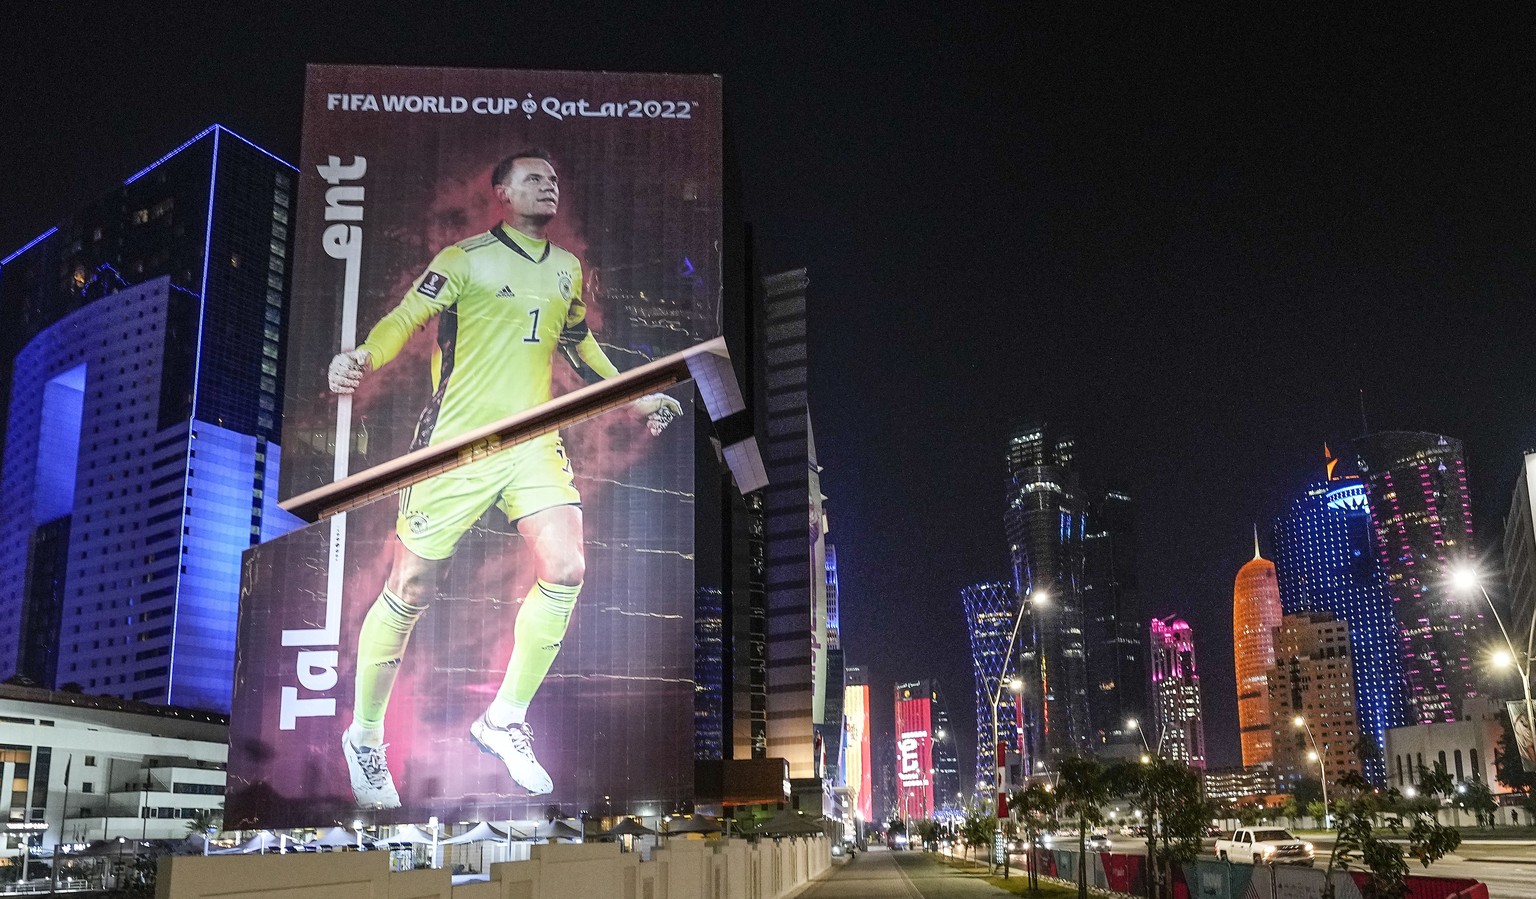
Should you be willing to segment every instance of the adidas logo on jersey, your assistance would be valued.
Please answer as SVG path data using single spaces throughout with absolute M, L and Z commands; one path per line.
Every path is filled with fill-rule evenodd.
M 499 298 L 511 298 L 515 296 L 515 294 L 509 286 L 504 286 L 495 294 Z

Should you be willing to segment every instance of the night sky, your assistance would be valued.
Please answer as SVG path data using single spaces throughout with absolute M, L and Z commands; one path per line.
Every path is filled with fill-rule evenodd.
M 1197 631 L 1212 764 L 1239 762 L 1230 642 L 1231 579 L 1251 553 L 1251 521 L 1267 522 L 1320 469 L 1323 442 L 1342 445 L 1368 427 L 1435 431 L 1466 439 L 1479 547 L 1497 546 L 1521 449 L 1536 446 L 1531 302 L 1536 284 L 1536 98 L 1531 19 L 1511 20 L 1515 7 L 1397 7 L 1391 17 L 1321 8 L 1309 16 L 1255 6 L 1200 15 L 1028 10 L 1025 4 L 927 4 L 875 15 L 822 6 L 671 3 L 655 14 L 610 4 L 360 6 L 279 4 L 107 4 L 21 2 L 7 6 L 2 52 L 0 257 L 214 121 L 291 160 L 297 156 L 303 64 L 311 62 L 710 72 L 723 75 L 729 130 L 765 272 L 805 265 L 811 273 L 813 415 L 842 580 L 844 637 L 850 660 L 873 668 L 878 729 L 889 728 L 891 680 L 938 676 L 962 731 L 969 726 L 972 684 L 958 588 L 1003 574 L 1003 436 L 1011 422 L 1040 417 L 1072 425 L 1091 464 L 1126 486 L 1139 503 L 1140 575 L 1148 614 L 1187 616 Z

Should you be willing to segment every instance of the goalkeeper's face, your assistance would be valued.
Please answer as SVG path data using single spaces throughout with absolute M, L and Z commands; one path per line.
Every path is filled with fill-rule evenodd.
M 522 220 L 547 222 L 555 216 L 558 210 L 559 194 L 558 177 L 549 162 L 535 158 L 517 159 L 502 185 L 497 188 L 496 193 L 502 205 L 508 221 L 515 222 Z

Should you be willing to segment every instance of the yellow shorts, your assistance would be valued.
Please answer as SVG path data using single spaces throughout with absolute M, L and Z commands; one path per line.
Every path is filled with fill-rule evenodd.
M 579 505 L 581 496 L 574 485 L 574 474 L 558 434 L 545 436 L 465 465 L 402 490 L 396 532 L 406 548 L 421 558 L 439 560 L 451 557 L 458 541 L 491 505 L 497 505 L 511 522 L 542 510 L 562 505 Z

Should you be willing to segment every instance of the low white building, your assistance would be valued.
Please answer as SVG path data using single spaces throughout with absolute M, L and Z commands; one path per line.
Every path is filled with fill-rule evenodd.
M 0 857 L 15 864 L 28 837 L 35 848 L 51 850 L 60 843 L 81 843 L 103 838 L 180 839 L 187 836 L 189 823 L 202 812 L 222 813 L 226 777 L 227 717 L 197 710 L 159 707 L 124 700 L 0 684 L 0 812 L 7 812 L 0 844 Z

